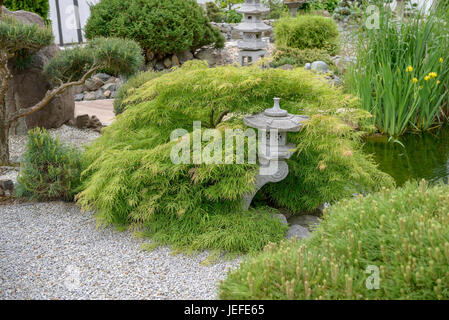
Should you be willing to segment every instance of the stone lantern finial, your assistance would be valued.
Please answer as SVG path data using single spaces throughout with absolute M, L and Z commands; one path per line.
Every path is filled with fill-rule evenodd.
M 292 151 L 296 146 L 292 143 L 287 143 L 287 132 L 299 132 L 303 125 L 303 122 L 309 119 L 307 116 L 303 116 L 290 114 L 285 110 L 281 109 L 280 104 L 280 98 L 274 98 L 274 106 L 259 114 L 246 116 L 243 121 L 247 126 L 259 129 L 259 139 L 258 158 L 260 170 L 256 177 L 255 188 L 254 192 L 244 197 L 243 209 L 248 209 L 255 194 L 268 182 L 277 182 L 281 181 L 287 177 L 289 171 L 288 166 L 285 160 L 291 157 Z

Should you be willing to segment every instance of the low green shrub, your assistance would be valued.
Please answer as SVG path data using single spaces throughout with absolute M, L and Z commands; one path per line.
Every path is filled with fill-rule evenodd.
M 80 185 L 81 163 L 81 154 L 78 150 L 60 143 L 59 138 L 53 139 L 45 129 L 37 128 L 29 131 L 28 136 L 28 142 L 21 166 L 21 170 L 18 179 L 18 183 L 16 191 L 18 196 L 25 197 L 40 201 L 60 200 L 71 201 L 78 190 Z
M 246 128 L 242 120 L 242 113 L 259 112 L 273 105 L 273 96 L 282 97 L 282 107 L 293 113 L 308 114 L 313 117 L 302 132 L 289 134 L 289 139 L 298 145 L 298 150 L 289 161 L 291 172 L 288 182 L 273 185 L 265 191 L 275 204 L 286 207 L 295 212 L 314 209 L 325 201 L 332 202 L 357 192 L 377 190 L 383 185 L 392 185 L 392 179 L 378 170 L 372 160 L 361 152 L 360 132 L 355 132 L 346 122 L 361 123 L 369 114 L 357 109 L 357 100 L 329 87 L 322 77 L 301 68 L 290 71 L 255 67 L 241 68 L 233 66 L 209 68 L 204 61 L 189 61 L 180 68 L 151 80 L 130 92 L 128 97 L 124 98 L 126 112 L 122 113 L 86 151 L 86 169 L 83 174 L 83 190 L 78 196 L 78 202 L 86 209 L 96 210 L 99 221 L 106 224 L 139 225 L 149 228 L 162 223 L 171 223 L 177 219 L 215 221 L 223 219 L 235 219 L 233 214 L 241 214 L 241 202 L 243 196 L 254 189 L 254 179 L 259 169 L 253 164 L 188 164 L 176 165 L 171 162 L 170 152 L 177 141 L 170 142 L 170 135 L 174 129 L 185 128 L 191 138 L 193 121 L 201 121 L 203 128 L 216 127 L 222 135 L 226 128 Z M 181 240 L 180 233 L 188 240 L 193 229 L 174 225 L 165 227 L 168 237 L 176 246 Z M 216 233 L 210 232 L 207 247 L 220 247 L 222 233 L 218 229 Z M 278 239 L 282 231 L 271 223 L 272 237 L 264 238 L 264 242 Z M 260 232 L 261 224 L 248 224 L 248 233 Z M 217 121 L 218 115 L 225 111 L 229 112 L 227 121 Z M 342 114 L 336 112 L 340 108 L 357 111 Z M 241 250 L 235 241 L 235 247 L 226 249 Z
M 245 212 L 239 212 L 233 211 L 226 213 L 213 214 L 197 213 L 180 217 L 169 215 L 156 215 L 148 222 L 146 230 L 143 235 L 151 237 L 151 240 L 161 245 L 174 245 L 175 249 L 184 250 L 195 250 L 200 251 L 205 249 L 209 250 L 224 251 L 235 254 L 246 253 L 255 253 L 263 249 L 267 243 L 274 242 L 278 242 L 284 239 L 288 226 L 273 218 L 273 214 L 278 212 L 269 208 L 258 208 Z
M 336 24 L 332 19 L 323 16 L 303 15 L 299 15 L 296 17 L 284 17 L 280 19 L 275 23 L 274 28 L 276 43 L 277 46 L 290 47 L 303 50 L 304 49 L 321 49 L 326 51 L 331 55 L 337 54 L 339 49 L 339 32 Z
M 239 23 L 242 21 L 243 17 L 243 15 L 242 14 L 237 12 L 235 9 L 232 9 L 225 12 L 226 20 L 227 23 Z
M 244 262 L 239 269 L 229 273 L 227 279 L 220 284 L 219 295 L 222 299 L 416 299 L 449 299 L 449 227 L 449 188 L 443 184 L 429 188 L 424 181 L 419 185 L 414 182 L 395 190 L 385 189 L 381 192 L 340 202 L 328 209 L 319 225 L 308 240 L 284 242 L 279 245 L 271 244 L 266 247 L 263 253 Z M 375 280 L 377 270 L 379 277 L 378 287 Z
M 270 65 L 273 67 L 277 67 L 286 64 L 290 64 L 297 67 L 303 67 L 307 63 L 311 63 L 315 61 L 323 61 L 327 63 L 331 69 L 335 67 L 330 55 L 328 54 L 326 50 L 318 49 L 302 49 L 304 50 L 294 48 L 278 46 L 272 58 L 273 60 Z
M 91 7 L 91 15 L 85 27 L 86 38 L 90 39 L 101 36 L 106 37 L 116 37 L 132 39 L 138 42 L 144 50 L 147 56 L 150 52 L 160 58 L 166 55 L 188 50 L 192 50 L 212 43 L 217 47 L 224 47 L 224 38 L 218 29 L 211 26 L 202 9 L 195 0 L 143 0 L 139 1 L 129 0 L 103 0 L 97 4 Z
M 337 7 L 340 0 L 312 0 L 310 3 L 309 1 L 311 9 L 316 10 L 325 10 L 332 14 Z
M 47 21 L 50 8 L 49 7 L 49 0 L 4 0 L 4 6 L 12 11 L 23 10 L 35 13 L 42 17 L 46 21 Z
M 124 101 L 126 97 L 132 94 L 132 91 L 138 88 L 147 82 L 164 74 L 166 72 L 164 71 L 160 72 L 140 72 L 134 75 L 127 80 L 120 88 L 118 92 L 117 96 L 114 100 L 114 113 L 117 115 L 121 113 L 126 109 L 127 103 Z

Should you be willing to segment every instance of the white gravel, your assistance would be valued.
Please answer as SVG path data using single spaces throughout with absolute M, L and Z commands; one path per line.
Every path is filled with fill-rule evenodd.
M 77 129 L 79 128 L 64 125 L 57 129 L 51 129 L 47 130 L 53 138 L 54 137 L 58 136 L 61 143 L 66 143 L 81 149 L 87 144 L 88 144 L 100 136 L 100 134 L 90 129 Z M 17 161 L 20 157 L 25 151 L 27 140 L 28 139 L 27 135 L 10 135 L 10 157 L 12 161 Z
M 201 264 L 207 257 L 207 253 L 191 255 L 173 255 L 168 247 L 160 247 L 152 251 L 140 251 L 140 244 L 145 240 L 139 240 L 129 232 L 119 232 L 111 228 L 101 228 L 97 230 L 92 213 L 82 213 L 75 205 L 61 202 L 50 203 L 29 203 L 0 206 L 0 299 L 212 299 L 216 298 L 216 283 L 225 277 L 228 268 L 237 266 L 239 260 L 227 261 L 221 260 L 209 266 Z
M 210 265 L 201 264 L 208 256 L 207 252 L 187 256 L 182 254 L 173 255 L 169 247 L 159 247 L 152 251 L 141 251 L 141 243 L 149 241 L 137 239 L 131 232 L 120 232 L 112 228 L 97 228 L 93 213 L 83 213 L 73 204 L 59 202 L 0 205 L 0 299 L 190 299 L 216 299 L 216 286 L 219 280 L 225 278 L 228 268 L 237 267 L 239 260 L 228 261 L 221 259 Z M 81 148 L 98 137 L 98 133 L 91 130 L 81 130 L 63 125 L 60 129 L 48 130 L 53 136 L 58 135 L 62 142 Z M 27 136 L 10 136 L 11 159 L 16 162 L 24 152 L 27 140 Z M 0 171 L 0 179 L 11 179 L 16 182 L 18 168 L 2 167 Z

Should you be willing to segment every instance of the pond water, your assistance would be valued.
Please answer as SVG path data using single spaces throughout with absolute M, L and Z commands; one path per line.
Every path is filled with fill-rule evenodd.
M 448 183 L 449 171 L 449 127 L 444 127 L 436 131 L 419 135 L 415 134 L 405 135 L 398 140 L 405 146 L 401 146 L 399 143 L 387 142 L 387 138 L 368 138 L 364 147 L 365 151 L 374 155 L 374 159 L 378 163 L 381 170 L 389 174 L 395 179 L 398 186 L 403 185 L 406 181 L 411 179 L 420 180 L 424 178 L 428 181 L 433 183 L 440 182 Z

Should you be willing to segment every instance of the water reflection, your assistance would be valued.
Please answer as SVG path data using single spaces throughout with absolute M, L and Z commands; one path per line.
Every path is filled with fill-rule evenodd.
M 413 179 L 420 180 L 423 178 L 433 183 L 440 182 L 448 183 L 449 171 L 449 127 L 444 127 L 439 130 L 420 135 L 410 134 L 401 137 L 400 140 L 404 147 L 396 143 L 381 141 L 383 139 L 368 139 L 364 147 L 365 151 L 374 155 L 374 159 L 378 163 L 381 170 L 391 175 L 396 181 L 398 186 L 402 185 L 408 180 Z

